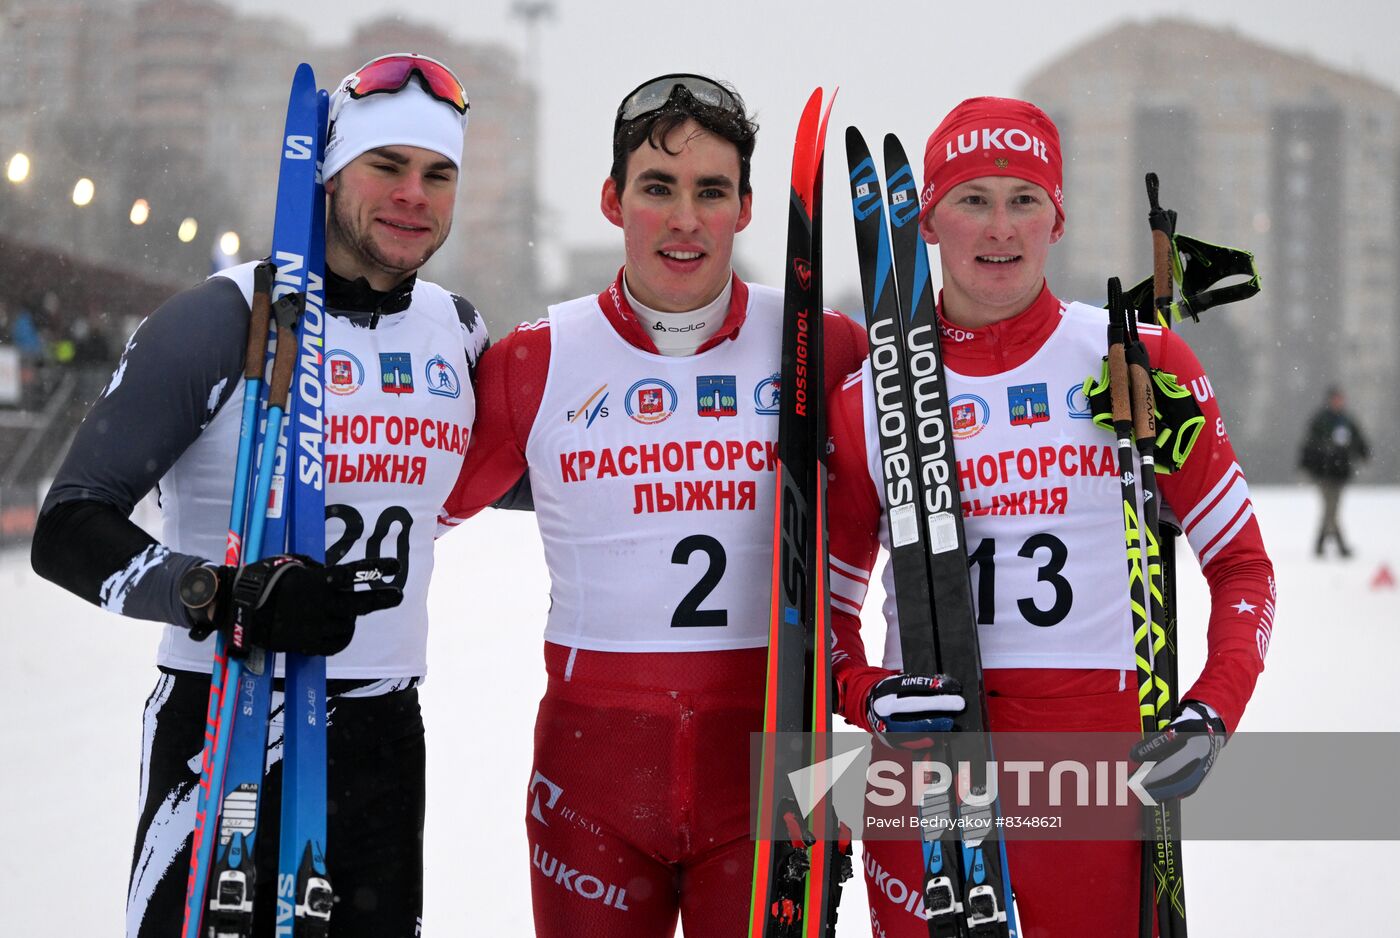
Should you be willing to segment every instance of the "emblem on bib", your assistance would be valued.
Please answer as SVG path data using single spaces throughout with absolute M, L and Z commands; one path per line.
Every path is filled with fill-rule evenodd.
M 628 416 L 640 423 L 648 425 L 661 423 L 670 417 L 675 411 L 678 405 L 678 396 L 674 388 L 667 382 L 653 378 L 644 378 L 633 384 L 628 390 L 625 401 L 625 405 Z
M 1069 417 L 1077 419 L 1091 419 L 1093 415 L 1089 400 L 1082 384 L 1076 384 L 1069 389 L 1066 396 L 1067 413 Z
M 428 393 L 449 398 L 458 398 L 461 393 L 460 381 L 456 372 L 452 365 L 439 355 L 430 359 L 425 368 L 425 377 Z
M 341 349 L 333 349 L 326 353 L 325 382 L 326 391 L 339 395 L 349 395 L 360 389 L 364 381 L 364 369 L 360 361 L 349 352 Z
M 398 394 L 408 394 L 414 391 L 413 377 L 410 353 L 384 353 L 379 354 L 382 389 L 385 393 Z
M 986 400 L 976 395 L 964 394 L 950 398 L 950 409 L 954 439 L 966 439 L 976 436 L 985 428 L 990 418 L 990 408 Z
M 777 415 L 780 410 L 780 375 L 776 372 L 757 383 L 753 393 L 753 397 L 756 413 L 762 415 Z
M 1050 420 L 1047 383 L 1032 384 L 1012 386 L 1007 388 L 1010 419 L 1011 426 L 1030 425 Z
M 733 375 L 697 376 L 697 411 L 700 417 L 718 417 L 737 416 L 737 378 Z

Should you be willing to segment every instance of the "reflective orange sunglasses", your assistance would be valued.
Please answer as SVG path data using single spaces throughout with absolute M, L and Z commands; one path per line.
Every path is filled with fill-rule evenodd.
M 373 60 L 356 71 L 347 89 L 351 98 L 357 99 L 378 93 L 394 93 L 403 89 L 415 73 L 419 76 L 421 86 L 435 98 L 448 104 L 464 115 L 469 109 L 469 103 L 461 82 L 446 65 L 426 56 L 408 53 L 387 55 Z

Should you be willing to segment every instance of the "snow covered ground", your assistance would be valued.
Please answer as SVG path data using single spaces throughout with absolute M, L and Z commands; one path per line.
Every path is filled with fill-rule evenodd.
M 159 629 L 97 611 L 31 574 L 23 551 L 0 555 L 0 803 L 3 807 L 4 848 L 0 850 L 0 935 L 120 935 L 136 808 L 141 709 L 156 677 L 152 664 Z M 529 935 L 528 858 L 522 829 L 535 705 L 544 688 L 540 635 L 549 589 L 531 516 L 491 511 L 440 542 L 433 592 L 432 672 L 422 692 L 429 743 L 425 928 L 428 935 Z M 1400 591 L 1368 586 L 1382 563 L 1400 575 L 1400 489 L 1353 489 L 1344 503 L 1344 523 L 1358 553 L 1350 562 L 1314 560 L 1309 549 L 1317 508 L 1311 490 L 1289 488 L 1256 490 L 1256 504 L 1277 571 L 1280 609 L 1267 668 L 1242 727 L 1249 730 L 1400 731 L 1391 669 L 1400 658 Z M 1344 858 L 1328 845 L 1291 842 L 1192 842 L 1185 849 L 1192 936 L 1398 934 L 1382 900 L 1400 872 L 1400 843 L 1350 843 Z M 1183 675 L 1195 675 L 1204 656 L 1204 587 L 1189 560 L 1182 585 Z M 840 911 L 843 935 L 867 935 L 864 887 L 851 881 Z M 867 637 L 873 648 L 883 630 L 867 615 Z M 878 614 L 880 596 L 871 596 L 866 610 Z

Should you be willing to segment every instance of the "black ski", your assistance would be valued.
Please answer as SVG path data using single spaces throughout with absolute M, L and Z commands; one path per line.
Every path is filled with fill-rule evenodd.
M 823 377 L 820 235 L 822 157 L 829 106 L 822 112 L 822 89 L 814 91 L 800 119 L 794 150 L 785 289 L 774 535 L 773 574 L 763 746 L 758 795 L 755 863 L 748 934 L 753 938 L 826 938 L 833 933 L 840 885 L 850 874 L 849 841 L 840 831 L 827 798 L 807 815 L 790 781 L 790 773 L 827 760 L 831 725 L 832 699 L 826 567 Z M 779 745 L 777 733 L 785 743 L 801 737 L 810 741 L 799 747 Z
M 924 820 L 924 904 L 931 936 L 1015 936 L 1004 848 L 998 836 L 996 803 L 975 804 L 988 789 L 983 767 L 991 758 L 981 665 L 951 431 L 952 426 L 927 255 L 918 237 L 918 189 L 903 149 L 892 134 L 884 139 L 889 194 L 882 201 L 878 173 L 861 135 L 853 127 L 847 131 L 848 162 L 869 336 L 873 394 L 878 422 L 904 671 L 918 676 L 946 672 L 960 678 L 971 705 L 958 721 L 961 730 L 978 734 L 985 751 L 963 754 L 972 768 L 970 799 L 956 804 L 949 794 L 931 797 L 920 807 Z M 952 836 L 956 814 L 960 836 Z

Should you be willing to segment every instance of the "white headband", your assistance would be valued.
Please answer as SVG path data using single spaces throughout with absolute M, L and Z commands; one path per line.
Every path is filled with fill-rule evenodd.
M 354 77 L 353 73 L 341 82 L 331 100 L 330 110 L 333 115 L 322 170 L 322 178 L 328 180 L 361 154 L 382 146 L 414 146 L 440 153 L 460 169 L 463 145 L 468 115 L 428 94 L 415 74 L 400 91 L 389 93 L 376 93 L 357 99 L 350 96 L 348 86 Z

